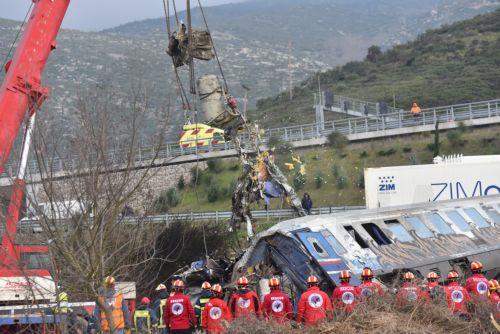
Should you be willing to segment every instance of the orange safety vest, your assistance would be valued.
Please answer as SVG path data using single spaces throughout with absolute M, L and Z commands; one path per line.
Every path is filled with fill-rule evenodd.
M 421 113 L 421 108 L 417 105 L 419 104 L 413 103 L 411 110 L 412 115 L 413 114 L 417 114 Z
M 122 309 L 123 305 L 123 297 L 121 293 L 116 293 L 111 299 L 100 297 L 102 302 L 107 303 L 111 307 L 113 320 L 115 325 L 115 329 L 123 329 L 125 326 L 124 314 Z M 106 312 L 101 311 L 101 326 L 103 331 L 110 331 L 110 327 L 107 318 Z

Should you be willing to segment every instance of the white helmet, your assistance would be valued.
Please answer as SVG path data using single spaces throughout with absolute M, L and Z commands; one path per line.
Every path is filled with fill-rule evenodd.
M 167 289 L 165 285 L 164 284 L 160 284 L 156 287 L 155 291 L 167 290 L 165 289 Z

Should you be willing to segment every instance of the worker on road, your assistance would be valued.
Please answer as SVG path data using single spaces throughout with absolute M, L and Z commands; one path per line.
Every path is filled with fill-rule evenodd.
M 193 307 L 191 303 L 190 298 L 183 293 L 185 286 L 184 282 L 178 279 L 174 281 L 172 288 L 172 295 L 167 300 L 163 308 L 164 322 L 170 334 L 183 333 L 191 333 L 193 328 L 196 324 L 196 319 Z
M 269 280 L 269 285 L 271 292 L 265 296 L 262 306 L 263 314 L 265 318 L 274 320 L 279 323 L 284 323 L 289 320 L 293 319 L 293 312 L 291 303 L 288 295 L 280 290 L 280 281 L 278 277 L 274 277 Z
M 373 281 L 374 274 L 370 267 L 365 267 L 361 274 L 362 283 L 356 288 L 356 293 L 358 301 L 364 301 L 370 299 L 374 295 L 383 296 L 384 292 L 380 284 Z
M 350 313 L 354 311 L 356 304 L 356 288 L 349 283 L 351 276 L 349 270 L 342 270 L 339 276 L 341 284 L 334 289 L 333 294 L 333 306 L 335 310 L 339 310 L 344 313 Z
M 474 261 L 470 264 L 470 268 L 473 274 L 466 280 L 465 287 L 468 292 L 471 296 L 474 302 L 486 301 L 488 297 L 488 281 L 481 272 L 483 267 L 479 261 Z
M 309 194 L 305 192 L 301 201 L 302 206 L 305 211 L 306 211 L 307 215 L 311 215 L 311 211 L 313 206 L 312 200 Z
M 215 334 L 224 333 L 225 331 L 224 325 L 225 325 L 233 319 L 229 308 L 223 300 L 223 288 L 218 284 L 214 284 L 211 289 L 213 296 L 205 306 L 203 310 L 202 319 L 202 328 L 207 331 L 208 334 Z
M 95 318 L 100 320 L 100 328 L 103 333 L 112 333 L 112 326 L 106 312 L 105 307 L 108 308 L 111 315 L 111 320 L 114 324 L 115 330 L 112 334 L 124 334 L 126 329 L 130 329 L 131 326 L 130 321 L 130 315 L 127 303 L 121 293 L 116 291 L 115 286 L 115 278 L 112 276 L 107 276 L 104 281 L 104 287 L 99 293 L 98 301 L 94 310 L 94 314 Z
M 234 318 L 237 318 L 241 316 L 257 316 L 261 313 L 259 299 L 256 293 L 248 288 L 249 283 L 248 279 L 244 275 L 237 280 L 237 291 L 231 296 L 229 300 L 228 305 Z
M 296 320 L 298 323 L 302 323 L 308 326 L 313 326 L 326 319 L 332 319 L 332 305 L 329 296 L 318 288 L 319 282 L 317 276 L 309 276 L 306 281 L 308 289 L 301 295 L 298 305 L 298 310 Z
M 212 294 L 211 287 L 210 283 L 205 281 L 203 283 L 201 287 L 202 291 L 195 303 L 194 309 L 195 311 L 195 315 L 197 319 L 197 325 L 201 327 L 203 310 L 207 302 L 212 298 Z
M 469 317 L 467 308 L 467 304 L 470 300 L 470 296 L 466 289 L 458 283 L 459 276 L 458 272 L 453 270 L 448 273 L 447 277 L 448 283 L 445 289 L 445 293 L 448 306 L 452 313 L 461 317 L 468 319 Z
M 428 295 L 431 299 L 436 299 L 443 294 L 443 290 L 439 284 L 438 279 L 439 281 L 439 276 L 437 273 L 433 272 L 429 272 L 426 278 L 428 283 L 424 286 L 424 290 Z
M 135 332 L 137 334 L 152 334 L 152 328 L 156 327 L 158 320 L 156 317 L 155 313 L 150 307 L 150 299 L 147 297 L 143 297 L 140 304 L 135 311 L 133 317 Z
M 413 102 L 412 105 L 411 109 L 410 111 L 413 116 L 418 116 L 420 115 L 422 111 L 420 107 L 418 106 L 417 102 Z
M 158 320 L 158 324 L 157 329 L 158 327 L 159 334 L 166 334 L 166 326 L 164 322 L 163 308 L 169 296 L 166 285 L 164 284 L 160 284 L 156 287 L 157 297 L 153 303 L 152 308 L 155 313 L 155 315 Z
M 489 294 L 488 301 L 491 305 L 493 315 L 494 315 L 495 319 L 499 320 L 500 318 L 500 285 L 498 281 L 494 279 L 493 279 L 489 281 Z
M 403 284 L 397 293 L 396 298 L 397 304 L 401 306 L 410 304 L 419 301 L 428 299 L 428 296 L 414 283 L 415 275 L 411 272 L 406 272 L 403 276 Z

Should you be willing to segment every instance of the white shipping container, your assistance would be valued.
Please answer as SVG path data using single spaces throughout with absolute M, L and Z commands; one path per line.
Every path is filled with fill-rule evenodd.
M 484 157 L 478 157 L 478 163 L 473 163 L 470 156 L 463 162 L 439 163 L 435 164 L 372 168 L 365 169 L 365 196 L 367 208 L 377 208 L 454 199 L 480 196 L 495 195 L 500 194 L 500 161 L 493 156 L 489 160 Z

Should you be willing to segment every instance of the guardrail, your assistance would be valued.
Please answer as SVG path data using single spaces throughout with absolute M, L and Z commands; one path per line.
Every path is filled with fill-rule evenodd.
M 414 116 L 407 112 L 395 112 L 376 117 L 371 116 L 329 121 L 321 123 L 313 123 L 294 126 L 266 129 L 262 137 L 263 143 L 267 143 L 269 139 L 276 137 L 288 142 L 295 142 L 325 137 L 332 132 L 338 132 L 348 135 L 434 124 L 438 122 L 463 121 L 500 116 L 500 99 L 424 109 L 419 116 Z M 166 159 L 189 155 L 197 155 L 210 152 L 227 151 L 235 148 L 234 144 L 229 142 L 184 148 L 180 147 L 178 142 L 171 142 L 161 146 L 151 146 L 139 148 L 134 156 L 129 157 L 128 151 L 114 151 L 105 157 L 110 164 L 119 164 L 126 163 L 130 158 L 136 164 L 146 163 L 154 159 Z M 70 157 L 65 159 L 54 159 L 43 168 L 52 173 L 60 171 L 68 171 L 78 169 L 81 164 L 78 157 Z M 36 161 L 30 161 L 27 166 L 30 173 L 38 174 L 38 167 Z M 241 141 L 243 146 L 251 147 L 251 142 L 249 136 L 241 135 Z M 2 176 L 14 175 L 14 170 L 10 164 Z
M 217 222 L 226 221 L 231 218 L 232 212 L 228 211 L 215 211 L 211 212 L 202 212 L 180 213 L 175 213 L 142 217 L 125 217 L 122 222 L 125 224 L 133 224 L 142 223 L 140 224 L 154 223 L 163 224 L 180 221 L 187 222 L 206 222 L 213 221 Z M 254 219 L 265 219 L 267 220 L 276 218 L 281 219 L 297 217 L 296 212 L 292 209 L 272 209 L 270 210 L 253 210 L 252 215 Z M 311 211 L 311 215 L 318 215 L 365 209 L 365 206 L 332 206 L 328 207 L 323 207 L 313 208 Z M 28 229 L 28 228 L 40 231 L 40 227 L 36 219 L 28 220 L 29 219 L 24 219 L 19 222 L 19 228 L 24 229 Z

